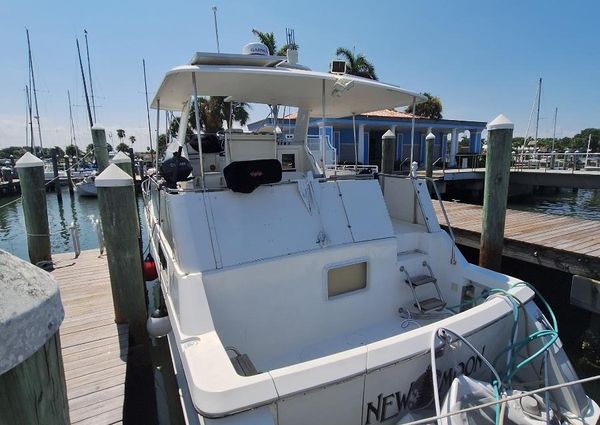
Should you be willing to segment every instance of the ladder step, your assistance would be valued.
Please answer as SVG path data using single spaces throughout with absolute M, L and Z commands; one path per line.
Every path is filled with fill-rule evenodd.
M 419 301 L 420 307 L 421 305 L 421 310 L 425 312 L 433 310 L 438 310 L 444 307 L 445 307 L 446 303 L 443 301 L 437 298 L 429 298 L 422 301 Z
M 436 278 L 432 276 L 426 275 L 420 275 L 412 277 L 411 276 L 410 283 L 415 287 L 430 283 L 434 283 L 436 282 Z

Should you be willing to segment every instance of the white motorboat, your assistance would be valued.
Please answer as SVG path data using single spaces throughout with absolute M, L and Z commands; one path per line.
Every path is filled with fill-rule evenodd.
M 81 180 L 81 181 L 75 184 L 75 190 L 79 196 L 86 197 L 97 197 L 97 191 L 95 183 L 96 172 L 92 172 Z
M 198 424 L 394 424 L 456 412 L 458 416 L 424 422 L 463 423 L 469 413 L 460 413 L 464 384 L 479 388 L 483 402 L 488 387 L 504 412 L 516 404 L 501 401 L 516 392 L 541 391 L 538 398 L 547 401 L 531 410 L 570 424 L 595 424 L 600 416 L 598 405 L 587 397 L 560 343 L 554 321 L 546 319 L 534 301 L 535 291 L 523 281 L 467 263 L 450 236 L 440 228 L 424 181 L 415 177 L 379 176 L 347 171 L 337 176 L 323 137 L 314 148 L 307 136 L 310 116 L 337 117 L 408 105 L 422 96 L 393 85 L 346 75 L 314 72 L 285 61 L 285 57 L 197 53 L 189 64 L 168 71 L 151 106 L 181 113 L 180 138 L 168 148 L 172 155 L 143 185 L 147 228 L 171 327 L 168 335 L 187 421 Z M 282 140 L 276 131 L 262 134 L 227 132 L 223 141 L 202 135 L 185 140 L 188 116 L 197 96 L 226 95 L 227 100 L 298 107 L 298 117 L 293 137 Z M 539 419 L 513 412 L 506 417 L 524 419 L 522 423 L 537 424 Z M 476 413 L 470 424 L 489 413 Z

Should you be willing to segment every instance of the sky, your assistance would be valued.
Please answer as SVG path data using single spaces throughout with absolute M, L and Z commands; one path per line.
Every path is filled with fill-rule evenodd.
M 241 53 L 242 45 L 255 40 L 251 28 L 275 33 L 279 46 L 285 42 L 285 28 L 294 28 L 301 62 L 314 70 L 326 71 L 338 47 L 347 47 L 365 55 L 375 66 L 379 79 L 415 91 L 432 93 L 442 100 L 444 118 L 484 121 L 488 122 L 502 112 L 515 123 L 515 135 L 525 135 L 536 94 L 538 78 L 543 78 L 540 119 L 540 137 L 552 137 L 554 110 L 558 106 L 557 136 L 571 136 L 584 128 L 600 126 L 600 27 L 597 23 L 600 7 L 599 1 L 515 0 L 493 1 L 460 0 L 341 2 L 304 0 L 295 2 L 235 0 L 125 1 L 32 1 L 1 0 L 0 18 L 0 147 L 25 144 L 26 118 L 25 86 L 28 82 L 28 61 L 25 28 L 30 32 L 43 143 L 47 146 L 70 144 L 68 89 L 71 93 L 77 143 L 81 147 L 91 142 L 75 42 L 79 37 L 85 61 L 84 29 L 88 31 L 97 124 L 106 127 L 114 146 L 117 142 L 115 129 L 119 128 L 136 137 L 135 150 L 144 150 L 148 143 L 142 60 L 146 60 L 149 96 L 153 95 L 163 76 L 170 68 L 187 63 L 195 51 L 217 51 L 212 7 L 216 5 L 221 53 Z M 251 121 L 264 118 L 265 109 L 251 110 Z M 151 111 L 152 128 L 155 132 L 155 113 Z

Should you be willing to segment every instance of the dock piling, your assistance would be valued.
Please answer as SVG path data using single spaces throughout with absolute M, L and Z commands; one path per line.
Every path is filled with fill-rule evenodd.
M 57 148 L 53 148 L 51 153 L 52 159 L 53 174 L 53 178 L 54 190 L 59 201 L 62 202 L 62 195 L 61 191 L 59 174 L 58 165 L 58 153 Z
M 0 423 L 5 424 L 9 423 L 62 425 L 70 423 L 65 378 L 61 350 L 59 327 L 65 317 L 57 283 L 50 275 L 4 251 L 0 250 L 0 294 L 0 333 L 2 340 L 0 347 Z
M 109 161 L 105 129 L 98 126 L 94 126 L 91 131 L 94 148 L 94 154 L 96 159 L 97 165 L 97 170 L 99 174 L 109 165 Z
M 19 177 L 23 202 L 22 200 L 27 236 L 28 252 L 31 263 L 36 265 L 41 264 L 51 264 L 51 251 L 47 210 L 44 177 L 44 165 L 42 160 L 27 152 L 15 164 Z
M 510 173 L 511 148 L 514 125 L 502 113 L 487 125 L 488 133 L 488 147 L 485 173 L 481 239 L 480 244 L 479 265 L 499 272 L 501 268 L 509 179 Z
M 68 155 L 65 155 L 64 158 L 65 167 L 67 176 L 67 182 L 70 196 L 74 196 L 74 187 L 72 179 L 71 171 L 70 166 L 70 159 Z
M 393 131 L 387 130 L 385 134 L 382 137 L 382 145 L 381 168 L 381 172 L 385 174 L 390 174 L 394 171 L 395 153 L 396 149 L 395 142 L 396 137 Z
M 112 158 L 112 163 L 118 166 L 121 170 L 125 171 L 128 175 L 133 177 L 132 170 L 131 161 L 129 156 L 123 152 L 119 152 Z
M 142 261 L 138 243 L 139 227 L 132 177 L 122 170 L 115 164 L 111 164 L 95 180 L 97 188 L 103 235 L 106 247 L 107 255 L 115 312 L 115 319 L 117 323 L 129 323 L 130 333 L 136 344 L 141 344 L 148 339 L 145 328 L 147 316 L 144 291 L 144 282 L 141 265 Z

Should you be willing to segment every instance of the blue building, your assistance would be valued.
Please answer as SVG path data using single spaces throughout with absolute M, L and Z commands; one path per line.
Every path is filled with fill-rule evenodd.
M 421 117 L 415 117 L 415 130 L 413 159 L 422 165 L 425 158 L 425 138 L 430 130 L 436 137 L 434 147 L 434 161 L 443 157 L 449 166 L 456 166 L 456 154 L 481 153 L 481 134 L 486 125 L 485 122 L 454 120 L 434 120 Z M 411 133 L 411 125 L 412 115 L 392 109 L 387 109 L 355 116 L 358 150 L 358 162 L 364 164 L 380 165 L 381 159 L 381 138 L 388 129 L 396 134 L 396 153 L 397 165 L 402 164 L 407 165 L 410 157 Z M 338 163 L 348 162 L 353 164 L 355 155 L 352 116 L 342 118 L 327 118 L 325 124 L 325 135 L 332 141 L 337 151 Z M 296 116 L 294 112 L 278 122 L 278 126 L 285 132 L 293 132 Z M 318 135 L 321 124 L 321 118 L 310 118 L 309 135 Z M 271 124 L 270 118 L 247 124 L 252 132 L 264 125 Z M 463 143 L 459 146 L 461 139 Z

